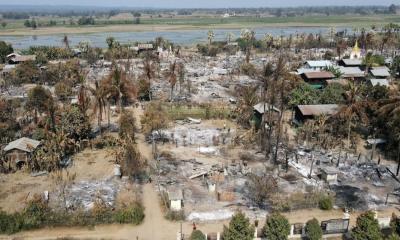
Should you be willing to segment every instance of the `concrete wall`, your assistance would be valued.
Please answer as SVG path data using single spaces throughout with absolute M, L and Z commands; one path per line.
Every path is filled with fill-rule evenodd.
M 171 200 L 170 202 L 170 206 L 171 210 L 178 211 L 180 211 L 182 207 L 182 201 L 180 200 Z

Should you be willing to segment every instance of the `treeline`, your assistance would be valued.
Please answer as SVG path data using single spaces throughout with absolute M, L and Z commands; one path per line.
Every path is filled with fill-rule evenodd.
M 223 9 L 219 8 L 213 9 L 189 8 L 185 9 L 140 9 L 140 10 L 132 8 L 84 8 L 80 10 L 71 9 L 71 7 L 67 7 L 62 9 L 58 8 L 49 8 L 45 9 L 33 8 L 14 8 L 10 7 L 0 10 L 2 17 L 6 19 L 27 19 L 32 16 L 47 16 L 52 15 L 62 17 L 93 16 L 99 17 L 104 16 L 112 17 L 120 13 L 125 13 L 130 12 L 136 17 L 140 17 L 140 14 L 143 14 L 155 16 L 163 14 L 178 15 L 191 15 L 195 13 L 200 14 L 212 14 L 221 15 L 225 13 L 234 13 L 237 15 L 273 15 L 279 17 L 289 17 L 311 15 L 319 14 L 322 15 L 336 15 L 355 14 L 359 15 L 378 14 L 396 14 L 398 8 L 400 7 L 393 4 L 389 6 L 329 6 L 307 7 L 265 8 L 233 8 Z

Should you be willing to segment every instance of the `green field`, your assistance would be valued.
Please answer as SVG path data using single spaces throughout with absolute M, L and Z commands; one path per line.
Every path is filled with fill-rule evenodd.
M 146 17 L 140 19 L 140 24 L 161 25 L 182 25 L 203 26 L 231 24 L 289 24 L 290 26 L 303 25 L 319 25 L 323 26 L 328 25 L 355 25 L 359 26 L 382 25 L 392 22 L 395 23 L 400 23 L 400 15 L 376 15 L 362 16 L 340 15 L 333 15 L 331 16 L 308 16 L 286 17 L 231 17 L 227 18 L 217 17 L 199 17 L 153 18 Z M 96 25 L 100 26 L 109 25 L 134 24 L 134 19 L 112 20 L 104 18 L 95 19 Z M 69 25 L 69 18 L 56 18 L 44 17 L 38 18 L 38 22 L 44 24 L 48 23 L 51 20 L 55 20 L 58 24 L 52 27 L 62 26 L 69 27 L 79 27 L 76 25 Z M 14 20 L 16 21 L 7 20 L 8 24 L 5 29 L 24 28 L 24 20 Z M 76 22 L 77 18 L 74 19 Z

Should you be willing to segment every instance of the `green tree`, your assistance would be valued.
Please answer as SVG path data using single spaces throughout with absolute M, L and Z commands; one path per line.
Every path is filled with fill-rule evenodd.
M 1 24 L 1 25 L 4 29 L 7 25 L 7 22 L 3 21 Z
M 322 239 L 323 232 L 319 223 L 317 219 L 313 218 L 313 219 L 308 221 L 306 224 L 305 231 L 306 231 L 307 239 L 310 240 L 318 240 Z
M 109 49 L 110 49 L 114 48 L 115 44 L 115 38 L 110 36 L 111 37 L 107 37 L 106 42 L 107 44 Z
M 319 208 L 322 210 L 331 210 L 333 207 L 333 201 L 332 197 L 328 195 L 325 195 L 321 197 L 319 201 Z
M 11 102 L 4 99 L 0 98 L 0 144 L 7 143 L 14 139 L 16 133 L 19 128 L 19 126 L 15 118 L 15 109 L 12 105 Z
M 31 21 L 28 19 L 24 21 L 24 26 L 27 27 L 31 27 Z
M 378 221 L 374 218 L 375 216 L 374 212 L 370 211 L 369 211 L 362 214 L 357 218 L 356 225 L 352 230 L 351 233 L 352 239 L 357 240 L 382 240 L 383 238 L 380 229 Z
M 278 213 L 273 213 L 267 217 L 266 222 L 262 230 L 263 234 L 267 239 L 272 240 L 287 240 L 290 233 L 290 225 L 288 219 L 282 215 Z
M 64 109 L 64 110 L 61 116 L 61 119 L 59 128 L 68 135 L 68 137 L 75 140 L 75 141 L 79 141 L 83 139 L 87 139 L 90 137 L 91 131 L 91 125 L 89 119 L 89 117 L 81 111 L 78 107 L 74 106 L 73 106 L 72 107 Z
M 393 62 L 391 68 L 392 75 L 395 77 L 400 77 L 400 56 L 396 56 L 393 60 Z
M 17 65 L 15 69 L 15 75 L 13 76 L 14 80 L 13 83 L 17 85 L 25 83 L 35 83 L 39 80 L 40 72 L 39 68 L 37 66 L 34 61 L 27 61 Z
M 394 213 L 393 212 L 391 220 L 390 225 L 392 232 L 393 233 L 397 235 L 400 234 L 400 220 L 396 214 Z
M 251 49 L 254 43 L 255 39 L 255 33 L 253 30 L 245 29 L 241 31 L 241 38 L 243 41 L 245 49 L 246 57 L 245 59 L 247 64 L 248 62 L 249 64 L 250 60 Z
M 291 91 L 289 99 L 289 104 L 293 107 L 297 106 L 298 105 L 303 105 L 314 104 L 318 102 L 318 92 L 313 87 L 306 83 L 303 82 L 296 87 L 296 88 Z
M 224 240 L 253 240 L 254 236 L 254 226 L 250 225 L 250 221 L 242 212 L 238 211 L 232 218 L 230 222 L 228 227 L 224 226 L 224 230 L 223 231 L 222 236 Z
M 6 56 L 14 52 L 14 50 L 11 44 L 7 44 L 6 42 L 2 41 L 0 41 L 0 63 L 5 63 L 6 61 Z
M 400 240 L 400 236 L 396 234 L 392 233 L 394 234 L 389 235 L 386 239 L 387 240 Z
M 39 122 L 38 121 L 38 114 L 48 112 L 49 114 L 52 118 L 53 119 L 55 111 L 54 108 L 54 101 L 50 92 L 50 91 L 39 85 L 31 89 L 28 93 L 28 98 L 25 107 L 26 109 L 34 112 L 35 119 L 35 123 Z M 53 126 L 55 125 L 54 123 Z
M 318 103 L 323 104 L 340 104 L 344 103 L 344 97 L 345 91 L 344 87 L 340 84 L 339 83 L 335 83 L 333 84 L 332 84 L 323 89 L 323 90 L 319 97 L 318 102 Z
M 347 121 L 347 127 L 348 127 L 347 131 L 348 143 L 347 147 L 350 148 L 350 141 L 352 124 L 354 120 L 358 120 L 361 123 L 365 123 L 369 120 L 365 112 L 366 108 L 369 104 L 362 95 L 362 90 L 361 86 L 350 83 L 348 87 L 349 89 L 345 95 L 345 105 L 338 111 L 338 116 Z
M 190 240 L 206 240 L 206 236 L 199 230 L 193 230 L 193 231 L 190 236 Z

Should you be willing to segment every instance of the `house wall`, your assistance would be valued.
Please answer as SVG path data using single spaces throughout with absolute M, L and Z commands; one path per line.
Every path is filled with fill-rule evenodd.
M 29 154 L 25 152 L 20 150 L 15 149 L 6 153 L 6 158 L 8 162 L 8 166 L 13 169 L 17 169 L 17 162 L 23 161 L 26 163 L 28 162 L 29 158 Z
M 171 200 L 170 202 L 170 206 L 171 210 L 177 211 L 181 210 L 182 206 L 182 201 L 180 200 Z

